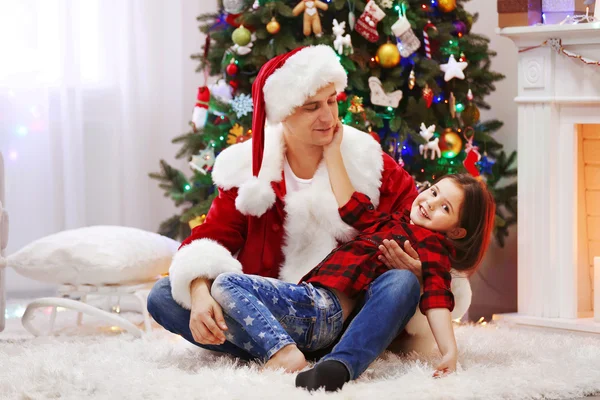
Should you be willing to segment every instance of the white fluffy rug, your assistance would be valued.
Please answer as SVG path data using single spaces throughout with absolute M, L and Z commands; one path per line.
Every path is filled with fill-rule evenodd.
M 460 352 L 461 371 L 453 376 L 436 380 L 431 377 L 434 360 L 412 356 L 402 358 L 388 353 L 380 359 L 357 381 L 347 384 L 341 392 L 331 394 L 317 393 L 313 396 L 294 387 L 294 375 L 277 372 L 259 372 L 256 364 L 245 364 L 193 347 L 177 336 L 158 330 L 145 339 L 136 339 L 124 334 L 97 334 L 89 336 L 68 336 L 36 339 L 0 334 L 0 398 L 15 399 L 169 399 L 305 399 L 309 398 L 348 399 L 518 399 L 575 398 L 600 392 L 600 338 L 515 330 L 490 326 L 459 326 L 456 331 Z

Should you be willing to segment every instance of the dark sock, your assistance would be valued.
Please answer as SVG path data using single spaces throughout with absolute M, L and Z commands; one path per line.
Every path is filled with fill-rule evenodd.
M 318 390 L 320 388 L 325 388 L 326 391 L 336 391 L 342 388 L 344 384 L 350 380 L 349 373 L 345 365 L 340 362 L 332 360 L 327 360 L 317 364 L 314 368 L 307 371 L 299 373 L 296 378 L 296 387 L 302 387 L 310 391 Z

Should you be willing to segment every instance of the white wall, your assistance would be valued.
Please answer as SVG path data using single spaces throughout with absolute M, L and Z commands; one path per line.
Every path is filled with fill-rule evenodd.
M 491 39 L 490 48 L 499 54 L 492 61 L 492 69 L 507 76 L 497 84 L 496 91 L 486 98 L 487 102 L 492 106 L 491 110 L 481 110 L 481 116 L 483 120 L 495 118 L 504 122 L 503 128 L 495 134 L 495 138 L 504 145 L 507 153 L 517 149 L 517 107 L 513 100 L 517 94 L 517 50 L 512 41 L 508 39 L 495 34 L 498 16 L 495 1 L 489 0 L 471 0 L 465 4 L 465 8 L 472 13 L 479 12 L 479 20 L 473 27 L 473 32 L 485 35 Z M 510 230 L 510 235 L 503 250 L 493 242 L 480 269 L 472 278 L 473 300 L 469 315 L 472 320 L 476 320 L 483 316 L 489 318 L 492 313 L 499 313 L 516 311 L 517 305 L 517 231 L 515 227 Z
M 196 18 L 200 14 L 216 10 L 216 1 L 198 0 L 188 0 L 181 2 L 175 2 L 167 10 L 173 14 L 163 17 L 172 19 L 181 17 L 182 23 L 179 31 L 167 32 L 164 41 L 167 45 L 157 46 L 157 51 L 163 51 L 165 64 L 180 71 L 179 75 L 173 76 L 172 81 L 166 83 L 155 95 L 161 96 L 160 90 L 167 90 L 180 94 L 179 101 L 169 105 L 159 111 L 171 115 L 160 129 L 164 132 L 163 145 L 160 156 L 172 165 L 178 167 L 185 172 L 189 172 L 186 161 L 175 160 L 175 155 L 180 146 L 169 143 L 171 139 L 189 130 L 188 124 L 195 103 L 197 87 L 202 84 L 202 74 L 194 73 L 198 63 L 188 57 L 192 54 L 200 52 L 205 38 L 199 33 Z M 52 212 L 57 209 L 50 199 L 40 199 L 39 193 L 44 193 L 43 187 L 52 182 L 41 182 L 34 171 L 18 171 L 7 162 L 6 206 L 11 218 L 11 224 L 7 254 L 13 253 L 25 245 L 39 238 L 56 232 L 56 222 Z M 34 281 L 20 276 L 13 269 L 8 269 L 6 275 L 6 291 L 8 297 L 17 297 L 30 296 L 34 293 L 52 292 L 55 286 Z M 148 179 L 156 189 L 149 205 L 154 212 L 151 219 L 139 228 L 157 231 L 160 222 L 177 212 L 171 200 L 163 196 L 163 191 L 157 187 L 157 183 Z M 159 159 L 156 159 L 155 168 L 147 173 L 159 171 Z M 110 223 L 99 216 L 95 224 Z M 40 166 L 44 165 L 42 159 Z

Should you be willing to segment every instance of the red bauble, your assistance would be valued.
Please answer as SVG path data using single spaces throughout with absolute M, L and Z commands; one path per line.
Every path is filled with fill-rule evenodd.
M 239 22 L 236 22 L 237 18 L 242 14 L 228 14 L 225 19 L 228 24 L 232 26 L 237 28 L 238 27 L 241 25 Z
M 239 86 L 239 82 L 235 80 L 231 80 L 229 83 L 230 86 L 235 90 L 237 90 Z
M 337 96 L 337 101 L 346 101 L 347 99 L 347 94 L 344 92 L 340 92 Z
M 236 76 L 239 70 L 238 66 L 234 63 L 230 63 L 226 68 L 226 73 L 230 76 Z

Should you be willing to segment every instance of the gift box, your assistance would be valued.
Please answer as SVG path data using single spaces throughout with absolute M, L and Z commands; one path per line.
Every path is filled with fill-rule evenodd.
M 497 0 L 498 16 L 498 24 L 500 28 L 515 26 L 525 26 L 534 25 L 542 22 L 542 0 Z
M 544 24 L 557 24 L 563 21 L 567 17 L 569 16 L 585 14 L 587 5 L 584 4 L 585 0 L 542 0 L 542 10 L 544 17 Z M 589 11 L 593 13 L 593 9 Z

